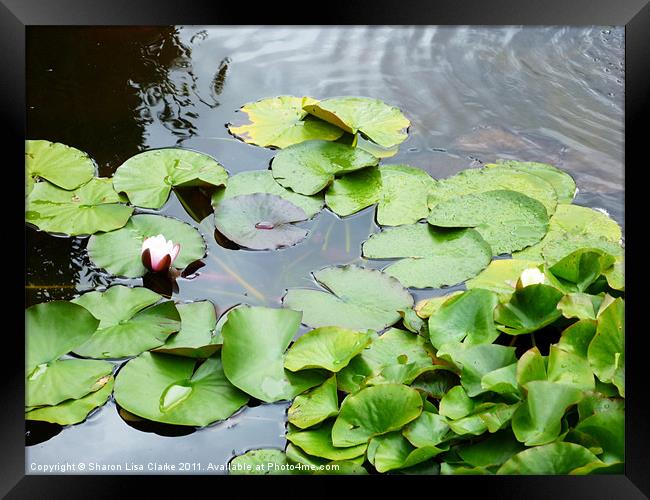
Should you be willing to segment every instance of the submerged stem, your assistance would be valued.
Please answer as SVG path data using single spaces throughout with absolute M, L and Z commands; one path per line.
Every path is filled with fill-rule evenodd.
M 257 298 L 266 304 L 266 299 L 264 295 L 260 292 L 243 278 L 223 262 L 215 255 L 211 255 L 212 259 L 227 273 L 232 277 L 241 285 L 248 291 Z

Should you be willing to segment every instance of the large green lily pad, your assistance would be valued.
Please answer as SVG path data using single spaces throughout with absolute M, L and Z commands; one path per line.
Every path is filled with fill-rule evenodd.
M 586 434 L 596 440 L 603 450 L 601 458 L 604 462 L 609 463 L 624 462 L 625 458 L 625 414 L 624 409 L 621 408 L 600 412 L 584 419 L 576 427 L 576 431 L 582 433 Z
M 583 391 L 573 386 L 541 380 L 527 382 L 526 386 L 528 397 L 524 404 L 518 408 L 512 419 L 512 428 L 517 440 L 529 446 L 543 445 L 552 442 L 559 436 L 561 429 L 561 419 L 568 407 L 578 403 L 584 395 Z
M 401 384 L 385 384 L 365 388 L 354 394 L 348 395 L 342 403 L 339 415 L 332 428 L 332 442 L 335 447 L 349 447 L 365 443 L 374 436 L 401 429 L 405 425 L 419 416 L 422 411 L 423 402 L 417 390 Z
M 625 307 L 623 299 L 618 298 L 599 312 L 596 333 L 588 348 L 588 360 L 596 376 L 603 382 L 609 382 L 616 386 L 621 396 L 625 396 Z
M 388 105 L 381 100 L 362 97 L 337 97 L 310 103 L 304 103 L 303 109 L 313 115 L 335 125 L 348 132 L 354 134 L 360 132 L 374 142 L 385 148 L 390 148 L 403 142 L 407 137 L 407 132 L 410 122 L 398 108 Z
M 338 414 L 339 409 L 336 376 L 332 376 L 321 385 L 297 396 L 288 411 L 288 421 L 297 427 L 302 429 L 310 427 Z
M 172 266 L 178 269 L 183 269 L 205 255 L 206 246 L 202 236 L 194 227 L 172 218 L 148 214 L 140 214 L 133 216 L 123 228 L 107 233 L 94 235 L 90 238 L 87 248 L 90 259 L 97 266 L 104 269 L 113 275 L 134 278 L 142 276 L 148 272 L 142 263 L 141 255 L 143 239 L 161 234 L 168 240 L 180 244 L 180 252 Z
M 159 209 L 165 204 L 173 187 L 214 187 L 226 185 L 228 174 L 219 163 L 208 155 L 190 150 L 175 148 L 166 148 L 142 152 L 126 160 L 115 172 L 113 181 L 116 191 L 126 193 L 131 203 L 140 207 Z
M 564 442 L 556 442 L 541 446 L 537 446 L 523 451 L 513 456 L 500 467 L 496 474 L 505 475 L 557 475 L 570 474 L 582 467 L 595 462 L 599 462 L 598 458 L 586 448 L 576 444 Z
M 331 460 L 349 460 L 363 455 L 368 445 L 364 442 L 355 446 L 343 447 L 335 446 L 332 441 L 332 422 L 326 422 L 316 429 L 302 430 L 295 430 L 287 433 L 286 439 L 310 455 L 325 458 Z
M 597 210 L 572 204 L 558 204 L 557 209 L 549 221 L 548 232 L 540 242 L 526 249 L 513 253 L 513 258 L 521 259 L 543 260 L 548 251 L 551 263 L 577 249 L 588 247 L 600 248 L 609 253 L 613 253 L 612 244 L 618 245 L 622 237 L 621 228 L 616 222 L 605 214 Z
M 315 280 L 330 292 L 308 289 L 289 289 L 283 299 L 283 305 L 288 308 L 303 311 L 303 323 L 312 327 L 329 326 L 333 325 L 356 330 L 381 330 L 395 323 L 401 319 L 399 312 L 413 306 L 413 298 L 395 278 L 376 270 L 351 265 L 339 267 L 328 267 L 313 273 Z
M 495 344 L 478 344 L 474 345 L 454 342 L 441 346 L 436 354 L 439 358 L 450 361 L 460 369 L 461 383 L 470 398 L 485 392 L 480 380 L 488 373 L 516 362 L 515 347 L 508 347 Z
M 288 350 L 285 359 L 285 368 L 294 372 L 311 368 L 322 368 L 334 372 L 338 372 L 348 364 L 351 359 L 362 351 L 372 340 L 372 331 L 360 332 L 338 327 L 322 327 L 311 331 L 299 338 Z
M 68 399 L 78 399 L 100 388 L 105 384 L 99 381 L 112 372 L 113 365 L 107 362 L 91 360 L 67 359 L 61 361 L 60 357 L 71 351 L 91 337 L 100 322 L 88 311 L 79 305 L 63 301 L 52 302 L 33 305 L 27 309 L 25 314 L 26 358 L 25 374 L 26 396 L 25 406 L 32 407 L 47 405 L 56 405 Z
M 180 331 L 166 339 L 165 344 L 155 349 L 156 352 L 162 352 L 190 357 L 205 358 L 212 356 L 220 347 L 220 343 L 215 333 L 217 320 L 215 306 L 208 300 L 175 305 L 181 320 Z
M 25 145 L 25 163 L 28 180 L 28 195 L 35 179 L 42 178 L 65 190 L 73 190 L 89 181 L 95 173 L 95 166 L 93 160 L 84 152 L 70 146 L 45 140 L 26 140 Z
M 425 224 L 416 223 L 386 230 L 373 234 L 362 246 L 363 257 L 374 259 L 401 258 L 403 259 L 384 268 L 385 273 L 396 278 L 406 287 L 424 288 L 437 287 L 456 284 L 474 276 L 488 265 L 492 256 L 492 249 L 479 233 L 472 229 L 438 229 Z
M 497 160 L 497 164 L 486 164 L 485 168 L 501 168 L 505 167 L 535 175 L 543 179 L 553 186 L 557 195 L 558 203 L 571 203 L 576 193 L 576 184 L 574 180 L 568 173 L 549 164 L 536 162 L 528 162 L 509 160 Z
M 431 446 L 415 448 L 400 432 L 392 432 L 387 434 L 382 435 L 372 438 L 369 444 L 367 453 L 369 462 L 374 465 L 377 471 L 381 473 L 397 469 L 403 469 L 417 465 L 441 453 L 446 450 Z
M 419 417 L 405 426 L 402 431 L 403 436 L 413 445 L 417 447 L 436 446 L 446 440 L 450 432 L 446 417 L 429 411 L 423 411 Z
M 84 357 L 99 358 L 117 358 L 137 355 L 144 351 L 163 345 L 169 335 L 179 330 L 181 326 L 181 318 L 173 302 L 167 301 L 153 305 L 163 297 L 145 288 L 131 288 L 121 285 L 116 285 L 103 292 L 95 291 L 86 293 L 72 301 L 84 307 L 100 320 L 99 326 L 88 340 L 74 349 L 75 353 Z
M 544 207 L 540 202 L 521 193 L 507 190 L 497 190 L 461 196 L 439 203 L 433 207 L 427 220 L 431 225 L 443 227 L 474 227 L 491 247 L 494 255 L 512 252 L 534 244 L 540 241 L 546 233 L 549 221 Z
M 319 101 L 309 97 L 279 96 L 278 97 L 268 98 L 244 105 L 239 111 L 247 115 L 249 123 L 238 126 L 228 124 L 229 132 L 247 143 L 265 147 L 272 147 L 283 148 L 309 140 L 319 139 L 331 141 L 338 139 L 343 133 L 341 129 L 328 123 L 310 116 L 302 107 Z
M 365 151 L 344 144 L 326 141 L 307 141 L 287 148 L 279 152 L 274 158 L 271 165 L 273 177 L 281 185 L 303 195 L 313 195 L 320 192 L 326 187 L 338 176 L 378 164 L 378 159 Z
M 248 402 L 248 396 L 231 384 L 225 376 L 219 357 L 210 357 L 197 367 L 197 360 L 168 354 L 144 352 L 124 365 L 116 377 L 114 393 L 117 403 L 123 408 L 131 413 L 147 419 L 168 424 L 192 426 L 205 426 L 216 421 L 226 419 Z
M 112 392 L 114 383 L 114 378 L 111 376 L 103 377 L 100 381 L 107 380 L 101 388 L 78 399 L 70 399 L 53 406 L 43 406 L 26 412 L 25 416 L 25 420 L 41 421 L 53 423 L 61 425 L 71 425 L 79 423 L 85 420 L 91 411 L 105 404 Z
M 305 229 L 291 224 L 305 220 L 307 216 L 304 210 L 283 198 L 272 194 L 256 193 L 257 194 L 241 195 L 222 201 L 215 210 L 215 226 L 226 237 L 242 247 L 258 250 L 274 249 L 292 246 L 304 239 L 309 232 Z
M 216 211 L 219 204 L 223 201 L 237 196 L 258 193 L 265 193 L 279 196 L 299 207 L 304 210 L 308 218 L 311 218 L 321 210 L 324 204 L 322 195 L 318 196 L 307 196 L 299 194 L 285 188 L 276 182 L 270 170 L 261 170 L 257 171 L 247 171 L 236 174 L 228 179 L 228 184 L 226 188 L 217 189 L 213 194 L 211 200 L 212 204 Z
M 365 169 L 351 173 L 335 180 L 326 192 L 325 197 L 327 205 L 332 211 L 341 216 L 346 216 L 357 212 L 373 204 L 378 203 L 376 218 L 379 225 L 395 226 L 405 224 L 411 224 L 427 217 L 429 210 L 427 203 L 428 195 L 435 185 L 435 180 L 424 170 L 406 165 L 383 165 L 378 168 Z
M 260 400 L 267 402 L 292 399 L 305 390 L 320 384 L 326 378 L 318 371 L 303 371 L 299 373 L 292 373 L 284 368 L 286 350 L 296 334 L 300 325 L 301 313 L 286 309 L 276 309 L 260 307 L 237 307 L 229 312 L 225 323 L 222 328 L 223 343 L 222 354 L 224 370 L 228 379 L 237 387 Z
M 517 290 L 506 303 L 500 304 L 495 308 L 494 317 L 498 329 L 510 335 L 519 335 L 534 332 L 552 323 L 562 315 L 557 306 L 564 294 L 555 288 L 544 284 L 535 284 Z
M 454 297 L 445 302 L 436 313 L 430 316 L 428 322 L 430 340 L 433 346 L 437 348 L 448 342 L 458 342 L 463 341 L 468 344 L 491 343 L 499 336 L 493 320 L 493 311 L 499 301 L 495 293 L 484 289 L 474 289 Z
M 73 236 L 91 234 L 104 231 L 111 231 L 122 227 L 127 223 L 134 209 L 123 204 L 126 200 L 115 192 L 111 179 L 105 178 L 94 178 L 74 191 L 63 190 L 47 182 L 40 182 L 35 184 L 27 200 L 26 220 L 44 231 L 67 234 Z
M 339 389 L 349 393 L 355 393 L 364 386 L 382 383 L 405 383 L 410 384 L 413 380 L 426 371 L 433 370 L 433 365 L 431 347 L 423 337 L 401 329 L 391 328 L 379 336 L 374 336 L 370 345 L 360 354 L 351 360 L 349 364 L 338 373 L 337 380 Z M 403 368 L 407 373 L 402 372 Z
M 468 169 L 448 178 L 439 180 L 429 196 L 428 202 L 430 209 L 443 202 L 465 195 L 476 195 L 487 191 L 502 190 L 509 190 L 521 193 L 540 202 L 544 206 L 549 217 L 555 212 L 558 201 L 556 191 L 551 184 L 538 176 L 522 171 L 515 171 L 505 166 L 488 168 Z

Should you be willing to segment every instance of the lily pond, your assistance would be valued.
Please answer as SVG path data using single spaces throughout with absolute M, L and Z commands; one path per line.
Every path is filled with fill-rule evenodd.
M 624 31 L 615 27 L 273 27 L 28 28 L 26 179 L 26 473 L 357 474 L 560 474 L 622 473 L 624 464 L 624 272 L 623 147 Z

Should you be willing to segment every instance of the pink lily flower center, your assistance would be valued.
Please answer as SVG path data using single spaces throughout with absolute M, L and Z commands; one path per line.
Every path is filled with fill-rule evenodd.
M 143 265 L 150 270 L 155 272 L 159 272 L 168 270 L 180 252 L 180 244 L 175 244 L 170 240 L 166 240 L 162 233 L 155 236 L 145 238 L 142 244 L 141 254 Z

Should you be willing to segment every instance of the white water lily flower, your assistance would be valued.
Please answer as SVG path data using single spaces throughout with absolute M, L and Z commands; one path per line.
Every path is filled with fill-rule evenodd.
M 148 269 L 155 272 L 159 272 L 168 270 L 180 252 L 180 244 L 175 244 L 170 240 L 166 240 L 162 233 L 155 236 L 145 238 L 142 244 L 141 255 L 143 265 Z
M 530 285 L 539 284 L 543 284 L 545 281 L 545 275 L 539 269 L 535 267 L 536 268 L 529 268 L 524 270 L 521 275 L 519 279 L 519 283 L 522 287 L 526 287 Z

